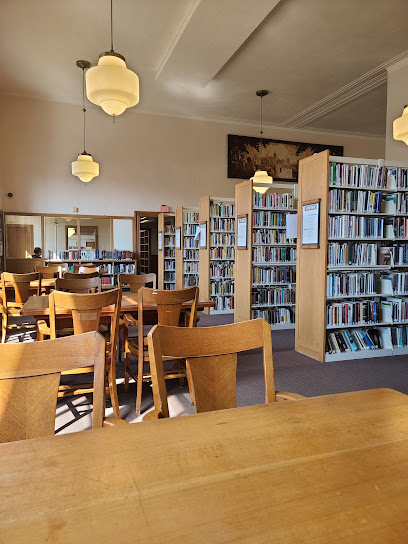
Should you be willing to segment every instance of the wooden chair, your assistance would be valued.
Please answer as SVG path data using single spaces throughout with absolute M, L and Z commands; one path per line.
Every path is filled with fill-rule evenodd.
M 34 271 L 40 273 L 42 279 L 46 279 L 61 278 L 62 276 L 62 267 L 60 266 L 35 266 Z
M 149 353 L 147 347 L 147 339 L 144 335 L 144 328 L 145 324 L 157 323 L 160 325 L 179 326 L 182 304 L 188 302 L 192 303 L 190 314 L 189 328 L 194 326 L 197 309 L 199 291 L 197 287 L 192 287 L 184 289 L 171 291 L 151 289 L 143 287 L 138 290 L 138 315 L 137 319 L 128 314 L 124 314 L 125 332 L 124 344 L 125 360 L 125 381 L 124 390 L 128 392 L 129 375 L 137 382 L 136 407 L 136 413 L 140 415 L 141 407 L 143 381 L 151 381 L 151 372 L 144 372 L 144 363 L 149 361 Z M 178 371 L 172 370 L 164 372 L 166 379 L 179 378 L 183 380 L 186 374 L 183 368 Z M 130 355 L 134 356 L 138 362 L 137 376 L 130 370 Z M 137 339 L 129 339 L 128 332 L 129 326 L 137 326 L 138 334 Z M 148 323 L 145 319 L 145 305 L 155 306 L 153 310 L 149 309 Z M 155 314 L 152 320 L 152 313 Z
M 99 267 L 95 267 L 97 266 L 93 263 L 86 263 L 80 264 L 76 263 L 73 265 L 73 269 L 74 273 L 80 273 L 80 269 L 83 268 L 88 268 L 95 269 L 97 270 L 95 271 L 99 271 Z M 92 270 L 93 273 L 95 270 Z
M 38 323 L 42 338 L 46 335 L 54 339 L 58 336 L 56 308 L 68 310 L 72 313 L 73 329 L 74 335 L 92 331 L 98 331 L 100 324 L 101 310 L 105 307 L 114 305 L 114 313 L 111 320 L 110 337 L 106 345 L 106 367 L 108 375 L 108 385 L 113 409 L 115 417 L 120 417 L 119 407 L 116 384 L 116 357 L 119 317 L 121 302 L 121 289 L 114 289 L 101 293 L 81 294 L 53 291 L 49 297 L 49 316 L 50 324 L 48 328 L 44 320 Z M 81 383 L 83 384 L 61 385 L 59 391 L 59 396 L 85 394 L 94 391 L 91 383 Z M 62 374 L 79 374 L 92 372 L 92 367 L 72 370 Z
M 155 408 L 148 419 L 164 417 L 169 417 L 169 412 L 163 366 L 163 358 L 187 358 L 187 372 L 190 391 L 197 413 L 232 408 L 236 407 L 236 381 L 237 353 L 263 347 L 263 367 L 265 383 L 265 403 L 287 400 L 298 400 L 304 398 L 299 394 L 275 391 L 271 333 L 270 325 L 261 318 L 249 321 L 213 327 L 191 328 L 156 326 L 148 333 L 148 342 Z
M 100 277 L 87 277 L 82 274 L 80 279 L 73 279 L 61 278 L 56 280 L 55 287 L 57 291 L 69 292 L 74 293 L 82 293 L 101 292 L 101 281 Z
M 91 360 L 94 374 L 93 389 L 93 405 L 92 428 L 126 423 L 118 418 L 109 418 L 104 421 L 105 411 L 105 389 L 104 385 L 105 369 L 105 342 L 99 333 L 91 332 L 81 335 L 42 342 L 8 344 L 0 346 L 0 358 L 2 362 L 0 366 L 0 443 L 54 435 L 56 405 L 61 373 L 77 368 L 88 367 Z
M 30 295 L 30 283 L 38 280 L 37 295 L 41 294 L 41 278 L 39 273 L 18 274 L 5 272 L 1 274 L 1 292 L 0 309 L 2 316 L 2 333 L 1 342 L 5 343 L 8 329 L 14 328 L 18 329 L 25 328 L 31 328 L 35 325 L 23 326 L 18 326 L 15 324 L 9 324 L 9 319 L 20 316 L 20 311 L 24 304 L 28 299 Z M 14 292 L 14 296 L 9 296 L 6 287 L 7 284 L 12 284 Z
M 126 286 L 130 288 L 130 293 L 137 293 L 140 288 L 148 286 L 149 283 L 154 290 L 157 286 L 157 277 L 155 273 L 150 273 L 148 274 L 137 275 L 127 274 L 119 274 L 119 285 L 122 287 Z
M 69 279 L 84 279 L 85 275 L 87 278 L 100 277 L 100 273 L 99 271 L 95 271 L 89 272 L 85 274 L 83 273 L 78 273 L 66 271 L 62 278 Z

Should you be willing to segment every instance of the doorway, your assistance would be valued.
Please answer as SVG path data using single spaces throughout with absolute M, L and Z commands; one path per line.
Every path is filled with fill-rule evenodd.
M 159 212 L 147 212 L 137 211 L 135 214 L 136 236 L 136 248 L 137 270 L 138 274 L 154 273 L 158 276 L 158 216 Z
M 34 232 L 33 225 L 21 224 L 7 224 L 7 237 L 6 242 L 7 254 L 7 258 L 29 258 L 32 256 L 34 248 Z

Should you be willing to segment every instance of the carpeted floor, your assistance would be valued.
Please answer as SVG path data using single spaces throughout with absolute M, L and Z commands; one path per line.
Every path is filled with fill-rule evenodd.
M 407 356 L 399 356 L 327 363 L 320 363 L 294 351 L 294 330 L 274 331 L 272 337 L 276 389 L 294 392 L 307 396 L 314 396 L 355 390 L 388 387 L 408 394 Z M 239 356 L 237 376 L 237 399 L 239 406 L 264 403 L 264 389 L 261 350 L 254 350 Z M 73 397 L 59 400 L 57 408 L 56 429 L 58 433 L 71 432 L 91 428 L 91 416 L 92 408 L 89 397 Z M 176 379 L 168 382 L 169 404 L 171 416 L 179 416 L 194 413 L 187 386 L 180 388 Z M 141 416 L 135 416 L 135 384 L 131 382 L 129 393 L 125 396 L 121 382 L 118 387 L 121 417 L 130 422 L 141 421 Z M 209 316 L 202 314 L 199 326 L 209 326 L 233 322 L 233 316 Z M 150 410 L 153 406 L 150 384 L 144 384 L 142 412 Z M 33 333 L 29 332 L 9 336 L 8 342 L 34 341 Z M 123 364 L 118 363 L 118 377 L 123 377 Z M 110 406 L 107 407 L 107 416 L 112 413 Z

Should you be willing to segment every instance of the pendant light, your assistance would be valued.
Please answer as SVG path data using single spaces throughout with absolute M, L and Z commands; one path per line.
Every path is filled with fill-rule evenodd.
M 399 140 L 403 141 L 408 146 L 408 105 L 405 105 L 402 116 L 394 120 L 393 125 L 393 136 L 395 140 Z
M 79 60 L 75 64 L 84 71 L 82 75 L 83 83 L 83 91 L 82 95 L 83 101 L 83 127 L 84 149 L 83 153 L 79 154 L 77 160 L 72 163 L 72 174 L 78 177 L 81 181 L 86 183 L 91 181 L 95 177 L 99 175 L 99 164 L 93 161 L 92 156 L 86 152 L 86 119 L 85 96 L 85 69 L 89 69 L 90 65 L 89 61 Z
M 260 111 L 260 147 L 259 145 L 260 153 L 260 165 L 252 178 L 249 178 L 253 181 L 254 189 L 259 193 L 265 193 L 272 186 L 273 182 L 273 178 L 268 175 L 267 171 L 262 170 L 262 155 L 263 133 L 263 97 L 270 93 L 266 90 L 257 90 L 256 95 L 261 98 Z M 262 186 L 258 186 L 258 184 L 262 184 Z M 266 184 L 270 186 L 264 185 Z
M 106 113 L 115 117 L 122 114 L 125 110 L 138 104 L 139 100 L 139 79 L 137 75 L 126 67 L 125 58 L 113 50 L 113 0 L 111 0 L 111 49 L 107 52 L 101 53 L 99 57 L 98 65 L 87 71 L 86 78 L 87 99 L 93 103 L 101 107 Z

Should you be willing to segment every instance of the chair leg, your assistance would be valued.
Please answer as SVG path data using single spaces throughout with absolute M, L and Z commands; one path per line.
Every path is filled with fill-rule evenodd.
M 2 332 L 1 343 L 5 343 L 6 342 L 7 330 L 7 315 L 3 314 L 2 315 Z
M 128 368 L 130 364 L 130 353 L 126 351 L 125 350 L 124 365 L 124 390 L 125 394 L 127 394 L 129 389 L 129 375 L 127 371 Z
M 142 394 L 143 380 L 143 369 L 144 365 L 143 356 L 143 351 L 140 355 L 140 351 L 139 349 L 138 366 L 137 386 L 136 401 L 136 414 L 140 415 L 141 411 Z
M 120 418 L 120 411 L 118 397 L 117 393 L 116 376 L 116 371 L 115 364 L 112 360 L 109 366 L 108 375 L 109 384 L 110 398 L 114 414 L 115 417 Z

